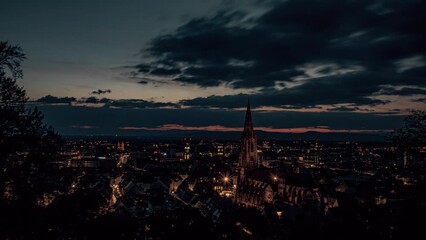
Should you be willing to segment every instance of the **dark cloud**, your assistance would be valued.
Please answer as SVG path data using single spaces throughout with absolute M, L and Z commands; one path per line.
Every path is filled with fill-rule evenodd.
M 272 88 L 264 89 L 261 93 L 250 95 L 253 107 L 268 106 L 280 107 L 290 105 L 300 107 L 312 107 L 316 105 L 323 105 L 341 103 L 356 105 L 368 105 L 373 106 L 387 103 L 387 101 L 369 98 L 368 96 L 373 92 L 381 90 L 380 86 L 373 87 L 371 86 L 365 86 L 359 79 L 361 74 L 352 74 L 350 75 L 319 78 L 301 85 L 292 88 L 280 90 L 276 90 Z M 203 97 L 181 101 L 182 105 L 195 106 L 217 107 L 230 108 L 236 108 L 245 106 L 248 95 L 242 94 L 237 95 L 217 96 Z M 361 79 L 366 83 L 378 80 L 372 76 L 364 73 Z
M 104 90 L 98 89 L 99 90 L 92 91 L 91 94 L 99 95 L 104 94 L 110 93 L 113 92 L 109 89 Z
M 75 102 L 77 99 L 73 97 L 56 97 L 51 95 L 47 95 L 47 96 L 42 97 L 36 100 L 36 102 L 52 104 L 63 103 L 68 103 Z
M 173 81 L 196 84 L 203 87 L 217 86 L 225 82 L 236 88 L 263 88 L 261 93 L 252 97 L 259 100 L 259 105 L 271 106 L 288 105 L 310 105 L 348 103 L 359 104 L 381 104 L 380 100 L 373 100 L 368 97 L 381 90 L 383 85 L 401 86 L 410 85 L 414 88 L 425 85 L 424 73 L 426 68 L 412 61 L 426 61 L 426 16 L 423 11 L 426 7 L 426 2 L 414 0 L 402 1 L 393 0 L 389 1 L 311 0 L 290 0 L 280 3 L 275 3 L 271 9 L 259 17 L 247 19 L 243 12 L 220 12 L 214 16 L 193 19 L 170 34 L 162 35 L 152 40 L 148 48 L 143 50 L 144 59 L 154 59 L 132 67 L 145 77 L 154 77 L 169 76 Z M 183 103 L 191 105 L 198 103 L 206 105 L 217 106 L 226 102 L 231 105 L 238 105 L 233 100 L 243 98 L 238 96 L 213 97 L 183 101 Z M 276 85 L 297 84 L 292 88 L 279 88 L 271 91 Z M 408 95 L 408 88 L 403 91 L 393 91 L 393 94 Z M 324 65 L 312 74 L 312 69 Z M 305 80 L 297 83 L 302 76 Z
M 155 102 L 150 100 L 136 99 L 119 99 L 99 98 L 92 96 L 93 97 L 83 98 L 77 99 L 73 97 L 56 97 L 49 95 L 41 98 L 35 101 L 37 102 L 50 104 L 65 103 L 75 103 L 79 106 L 84 106 L 87 104 L 100 104 L 101 107 L 106 108 L 125 108 L 134 109 L 155 108 L 178 108 L 181 106 L 175 103 L 165 102 Z
M 181 73 L 180 69 L 174 68 L 156 68 L 151 71 L 150 74 L 155 75 L 165 75 L 163 76 L 172 75 L 176 75 Z
M 379 94 L 384 95 L 398 95 L 402 96 L 421 95 L 426 95 L 426 90 L 421 88 L 405 87 L 403 87 L 399 89 L 391 88 L 385 88 L 380 91 Z
M 350 112 L 359 110 L 359 108 L 357 107 L 347 107 L 344 106 L 340 107 L 332 108 L 331 111 L 347 112 Z
M 79 100 L 79 102 L 84 103 L 90 103 L 94 104 L 101 103 L 107 103 L 111 101 L 110 99 L 106 98 L 99 99 L 95 97 L 90 97 L 86 98 L 83 98 Z
M 109 103 L 105 105 L 105 107 L 126 108 L 136 108 L 134 109 L 141 108 L 150 108 L 171 107 L 178 107 L 178 105 L 171 103 L 157 102 L 149 101 L 138 99 L 120 99 L 122 100 L 117 100 L 109 101 Z
M 171 107 L 180 107 L 176 104 L 172 103 L 157 102 L 144 100 L 142 99 L 119 99 L 117 100 L 105 98 L 99 99 L 95 97 L 90 97 L 88 98 L 84 98 L 80 100 L 80 103 L 102 104 L 104 108 L 131 108 L 137 109 L 150 108 Z

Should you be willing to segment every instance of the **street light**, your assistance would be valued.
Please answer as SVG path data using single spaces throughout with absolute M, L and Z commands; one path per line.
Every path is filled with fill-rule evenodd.
M 274 182 L 277 182 L 278 180 L 278 176 L 276 175 L 272 175 L 271 177 Z

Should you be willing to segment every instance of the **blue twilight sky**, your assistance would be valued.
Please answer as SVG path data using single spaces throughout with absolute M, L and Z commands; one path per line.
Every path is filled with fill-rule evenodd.
M 24 78 L 18 82 L 25 87 L 33 105 L 39 106 L 45 113 L 47 123 L 52 124 L 61 134 L 97 134 L 142 135 L 177 131 L 182 135 L 204 131 L 237 133 L 241 128 L 247 97 L 250 96 L 254 112 L 254 122 L 259 131 L 269 133 L 304 133 L 312 131 L 330 134 L 381 134 L 401 125 L 402 118 L 412 109 L 426 109 L 426 17 L 421 10 L 426 8 L 426 2 L 418 0 L 399 1 L 395 0 L 358 1 L 342 0 L 174 0 L 89 0 L 18 0 L 10 1 L 4 0 L 0 5 L 0 40 L 21 46 L 29 58 L 24 63 Z

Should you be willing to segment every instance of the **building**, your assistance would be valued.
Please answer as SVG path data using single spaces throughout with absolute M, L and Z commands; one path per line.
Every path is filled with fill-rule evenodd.
M 125 143 L 123 142 L 118 142 L 117 145 L 117 151 L 125 151 Z
M 241 138 L 241 144 L 238 165 L 238 175 L 235 194 L 235 203 L 244 207 L 255 207 L 262 210 L 266 204 L 270 204 L 278 201 L 287 204 L 295 205 L 314 204 L 319 204 L 321 195 L 318 187 L 312 175 L 310 174 L 301 173 L 297 160 L 294 160 L 289 170 L 282 168 L 279 170 L 278 166 L 271 168 L 260 164 L 260 160 L 257 148 L 257 138 L 253 126 L 252 118 L 251 114 L 250 103 L 248 102 L 243 132 Z
M 189 160 L 191 157 L 191 148 L 189 143 L 186 143 L 184 147 L 184 151 L 183 158 L 185 160 Z
M 216 156 L 223 157 L 224 155 L 224 145 L 220 143 L 216 143 L 214 146 L 214 151 L 215 149 L 214 155 Z
M 240 173 L 239 178 L 240 176 L 240 181 L 243 181 L 246 175 L 253 170 L 258 167 L 257 143 L 257 137 L 255 132 L 253 128 L 252 116 L 251 115 L 250 103 L 248 100 L 248 103 L 245 118 L 244 129 L 242 133 L 239 160 Z
M 254 132 L 250 104 L 248 100 L 243 133 L 242 131 L 240 152 L 238 165 L 239 171 L 237 181 L 237 185 L 235 197 L 235 202 L 239 205 L 247 207 L 255 207 L 261 209 L 263 208 L 265 203 L 272 203 L 274 198 L 274 191 L 271 184 L 272 180 L 269 173 L 258 168 L 259 166 L 257 146 L 257 139 L 255 131 Z

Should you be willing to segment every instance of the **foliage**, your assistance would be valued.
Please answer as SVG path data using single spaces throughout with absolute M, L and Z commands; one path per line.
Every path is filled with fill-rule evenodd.
M 396 130 L 392 136 L 392 140 L 396 143 L 403 148 L 409 148 L 421 146 L 426 144 L 426 111 L 416 110 L 418 111 L 412 111 L 410 115 L 405 118 L 403 127 Z
M 10 45 L 6 42 L 0 42 L 0 146 L 1 150 L 0 157 L 3 160 L 18 151 L 32 150 L 36 150 L 40 153 L 49 149 L 43 149 L 44 144 L 56 143 L 60 140 L 58 136 L 51 127 L 46 126 L 43 122 L 43 114 L 36 108 L 29 108 L 26 106 L 28 98 L 24 89 L 17 84 L 17 80 L 23 77 L 23 72 L 21 68 L 21 62 L 26 58 L 25 55 L 20 47 Z
M 36 197 L 35 190 L 43 185 L 41 179 L 46 173 L 48 160 L 54 158 L 61 144 L 62 140 L 58 134 L 50 127 L 43 123 L 43 114 L 36 108 L 29 108 L 27 105 L 28 98 L 24 89 L 17 84 L 17 80 L 23 77 L 23 72 L 21 68 L 22 61 L 26 59 L 25 55 L 21 48 L 17 46 L 13 46 L 6 42 L 0 42 L 0 170 L 2 173 L 0 177 L 0 199 L 3 194 L 4 182 L 13 183 L 15 195 L 20 196 L 26 195 Z

